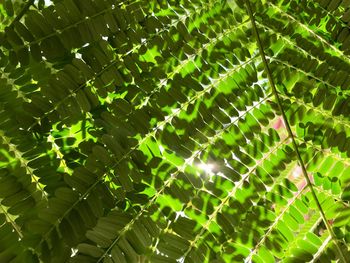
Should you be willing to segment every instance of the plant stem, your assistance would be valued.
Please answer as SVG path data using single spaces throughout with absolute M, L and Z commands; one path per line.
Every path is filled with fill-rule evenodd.
M 28 10 L 30 7 L 30 6 L 34 4 L 34 0 L 28 0 L 28 1 L 23 7 L 19 13 L 11 23 L 9 27 L 15 26 L 14 25 L 14 24 L 17 20 L 18 22 Z
M 264 51 L 263 47 L 257 28 L 255 20 L 249 0 L 244 0 L 247 8 L 254 32 L 259 50 L 259 52 L 263 62 L 265 71 L 266 71 L 269 83 L 272 89 L 272 91 L 275 97 L 280 111 L 286 127 L 288 133 L 290 137 L 300 165 L 308 187 L 309 188 L 315 202 L 328 231 L 334 242 L 339 256 L 340 261 L 345 263 L 347 262 L 338 242 L 336 237 L 327 219 L 319 201 L 317 197 L 314 189 L 307 172 L 305 165 L 303 161 L 296 142 L 294 135 L 292 131 L 284 110 L 273 79 Z

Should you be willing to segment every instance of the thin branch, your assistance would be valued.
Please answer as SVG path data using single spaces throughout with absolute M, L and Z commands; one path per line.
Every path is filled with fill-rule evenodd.
M 120 60 L 127 56 L 127 55 L 137 51 L 141 47 L 148 44 L 154 37 L 167 32 L 171 27 L 176 26 L 177 23 L 183 22 L 188 18 L 197 14 L 201 11 L 205 10 L 210 5 L 206 4 L 203 8 L 194 10 L 196 11 L 177 18 L 170 24 L 163 28 L 156 34 L 151 37 L 144 40 L 139 44 L 133 47 L 129 50 L 120 56 L 119 59 L 115 59 L 105 64 L 101 70 L 97 72 L 88 80 L 71 91 L 68 95 L 54 103 L 53 104 L 54 107 L 47 112 L 35 119 L 35 120 L 27 129 L 28 131 L 38 124 L 47 116 L 54 111 L 68 99 L 75 95 L 78 91 L 84 88 L 88 85 L 92 83 L 100 76 L 105 72 L 120 62 Z M 189 56 L 186 60 L 182 61 L 178 67 L 166 78 L 161 81 L 155 90 L 150 93 L 145 99 L 147 102 L 153 94 L 161 89 L 162 85 L 167 81 L 176 73 L 185 66 L 184 61 L 192 61 L 195 56 Z M 55 35 L 56 33 L 51 34 L 43 37 L 37 41 L 30 42 L 30 44 L 37 43 L 48 38 L 49 37 Z M 60 30 L 61 34 L 62 32 L 72 27 L 70 25 Z M 101 15 L 102 11 L 90 17 L 91 19 L 98 15 Z M 213 45 L 219 38 L 214 38 L 215 41 L 210 41 L 208 44 L 212 43 Z M 232 33 L 231 29 L 224 34 L 223 33 L 221 37 L 225 36 L 226 33 Z M 202 47 L 195 52 L 195 55 L 198 55 Z M 243 25 L 248 21 L 244 21 L 239 26 Z M 86 21 L 84 19 L 82 22 Z M 74 26 L 78 25 L 76 23 Z M 24 47 L 24 45 L 19 47 Z
M 124 228 L 119 231 L 119 235 L 115 238 L 113 242 L 99 259 L 97 262 L 98 263 L 105 257 L 117 242 L 126 231 L 132 227 L 132 226 L 141 216 L 150 206 L 154 204 L 160 194 L 164 191 L 167 186 L 168 188 L 176 178 L 179 173 L 184 171 L 184 168 L 199 156 L 201 152 L 205 151 L 209 146 L 214 145 L 217 139 L 226 131 L 233 125 L 239 121 L 239 119 L 246 115 L 250 111 L 258 106 L 273 94 L 270 93 L 268 96 L 263 99 L 257 104 L 253 106 L 238 117 L 227 126 L 217 132 L 213 138 L 206 143 L 200 145 L 201 147 L 189 158 L 186 161 L 169 179 L 164 182 L 162 186 L 153 196 L 148 202 L 128 224 Z M 244 179 L 241 179 L 242 184 Z M 247 178 L 250 173 L 245 177 Z
M 313 258 L 310 262 L 310 263 L 317 262 L 317 261 L 326 247 L 327 247 L 329 242 L 330 242 L 331 238 L 331 236 L 328 236 L 324 241 L 318 250 L 313 256 Z
M 7 145 L 8 149 L 13 153 L 16 160 L 18 163 L 18 160 L 21 165 L 21 166 L 25 168 L 27 174 L 31 176 L 31 181 L 35 183 L 36 187 L 36 189 L 40 191 L 44 200 L 47 200 L 47 194 L 43 187 L 42 186 L 39 181 L 39 178 L 34 174 L 34 170 L 30 167 L 29 168 L 28 163 L 29 161 L 22 157 L 22 153 L 17 147 L 17 146 L 12 143 L 11 142 L 10 138 L 7 137 L 1 129 L 0 131 L 0 141 Z
M 18 235 L 21 240 L 23 237 L 23 235 L 20 228 L 16 223 L 10 216 L 6 210 L 5 210 L 1 204 L 0 203 L 1 214 L 2 212 L 5 216 L 7 222 L 11 224 L 13 228 Z
M 340 56 L 339 58 L 345 59 L 348 64 L 350 63 L 350 58 L 346 55 L 345 55 L 343 51 L 342 51 L 338 48 L 329 42 L 306 25 L 302 23 L 297 19 L 293 16 L 291 15 L 287 12 L 283 10 L 278 6 L 274 4 L 270 1 L 268 1 L 267 4 L 272 7 L 276 9 L 281 13 L 283 14 L 292 21 L 294 21 L 304 30 L 312 35 L 315 39 L 319 40 L 323 44 L 327 46 L 335 52 Z
M 254 248 L 246 258 L 244 262 L 251 262 L 253 255 L 257 253 L 257 251 L 272 231 L 274 228 L 279 222 L 279 221 L 294 203 L 305 190 L 306 190 L 307 186 L 308 185 L 304 185 L 294 196 L 293 198 L 289 203 L 288 201 L 287 207 L 286 207 L 283 209 L 275 220 L 273 224 L 269 226 L 269 229 L 264 234 L 260 240 L 255 246 Z M 316 153 L 309 161 L 306 165 L 307 166 L 311 163 L 312 159 L 316 157 L 317 153 Z M 311 231 L 312 231 L 312 229 L 308 229 Z
M 288 121 L 287 117 L 283 108 L 281 100 L 279 96 L 268 64 L 260 38 L 251 6 L 249 0 L 244 0 L 247 7 L 247 10 L 249 14 L 250 19 L 252 23 L 253 31 L 255 35 L 260 55 L 262 59 L 267 76 L 273 93 L 275 97 L 280 111 L 286 127 L 288 133 L 290 137 L 300 165 L 308 186 L 315 202 L 317 206 L 328 231 L 334 242 L 339 256 L 341 261 L 345 263 L 347 262 L 338 242 L 336 237 L 327 219 L 315 192 L 307 172 L 305 165 L 303 161 L 296 142 L 295 138 Z
M 34 4 L 34 0 L 28 0 L 28 1 L 23 7 L 19 13 L 11 23 L 9 26 L 9 27 L 13 27 L 15 23 L 16 22 L 20 20 L 25 14 L 28 10 L 29 10 L 30 6 Z
M 220 213 L 223 208 L 230 200 L 235 195 L 237 191 L 248 178 L 255 172 L 257 168 L 275 152 L 279 149 L 282 144 L 290 138 L 286 137 L 285 139 L 278 144 L 263 156 L 256 164 L 253 168 L 242 177 L 240 181 L 235 184 L 235 186 L 220 203 L 209 217 L 207 221 L 202 227 L 198 234 L 196 235 L 194 239 L 190 244 L 190 245 L 183 255 L 182 258 L 186 259 L 186 258 L 191 251 L 195 245 L 203 235 L 208 229 L 211 223 L 216 217 L 217 214 Z M 277 222 L 277 218 L 275 222 Z
M 205 90 L 200 91 L 194 96 L 187 101 L 181 104 L 179 108 L 171 114 L 166 117 L 165 120 L 158 122 L 156 127 L 152 129 L 152 131 L 148 133 L 133 147 L 114 163 L 110 169 L 114 169 L 120 163 L 127 158 L 150 137 L 154 136 L 154 134 L 168 123 L 175 117 L 179 115 L 184 108 L 201 98 L 222 81 L 223 81 L 233 75 L 239 69 L 253 61 L 258 56 L 254 56 L 248 60 L 238 65 L 234 68 L 229 70 L 222 76 L 218 78 L 204 89 Z M 96 180 L 86 191 L 85 193 L 80 196 L 78 200 L 69 207 L 65 212 L 53 225 L 46 233 L 42 238 L 40 242 L 36 247 L 37 248 L 44 242 L 46 238 L 55 228 L 59 222 L 61 220 L 78 204 L 95 188 L 105 175 L 109 173 L 107 170 L 103 175 Z M 172 175 L 163 185 L 153 197 L 140 211 L 134 218 L 125 228 L 129 225 L 132 225 L 141 215 L 149 205 L 153 205 L 152 200 L 157 198 L 164 189 L 175 179 Z M 271 95 L 271 93 L 264 99 L 267 99 Z M 258 104 L 252 107 L 252 108 L 256 107 Z M 249 111 L 248 109 L 244 114 Z M 105 253 L 104 257 L 108 253 Z M 225 129 L 229 127 L 228 125 Z M 215 135 L 218 136 L 218 133 Z

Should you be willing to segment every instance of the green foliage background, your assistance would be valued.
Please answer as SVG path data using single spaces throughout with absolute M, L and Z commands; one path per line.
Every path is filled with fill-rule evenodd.
M 350 226 L 350 95 L 350 0 L 250 0 L 258 30 L 281 103 L 316 195 L 315 200 L 303 175 L 291 137 L 286 130 L 276 99 L 269 84 L 246 5 L 240 0 L 56 0 L 47 6 L 44 1 L 3 0 L 0 6 L 0 262 L 150 262 L 154 263 L 181 262 L 340 262 L 349 260 Z M 331 226 L 333 234 L 326 229 Z M 326 220 L 320 214 L 322 209 Z

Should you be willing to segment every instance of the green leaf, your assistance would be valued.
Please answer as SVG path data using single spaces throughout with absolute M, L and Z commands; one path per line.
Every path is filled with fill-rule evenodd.
M 103 253 L 104 252 L 100 249 L 96 247 L 89 244 L 84 243 L 80 243 L 77 248 L 79 252 L 84 254 L 89 255 L 95 258 L 96 258 L 102 255 Z
M 348 0 L 300 1 L 201 1 L 197 0 L 175 1 L 56 0 L 45 6 L 44 1 L 5 1 L 0 6 L 0 262 L 178 262 L 288 262 L 325 261 L 350 262 L 345 249 L 349 242 L 349 160 L 350 156 L 349 85 L 350 45 Z

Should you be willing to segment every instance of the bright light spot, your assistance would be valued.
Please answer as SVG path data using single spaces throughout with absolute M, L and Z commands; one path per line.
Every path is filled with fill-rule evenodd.
M 165 150 L 163 146 L 161 145 L 159 145 L 159 149 L 162 154 Z
M 173 108 L 171 109 L 172 113 L 176 113 L 180 110 L 177 108 Z
M 221 172 L 218 172 L 217 175 L 223 178 L 227 179 L 227 177 L 225 176 L 226 175 Z
M 185 213 L 182 211 L 178 211 L 180 212 L 176 212 L 176 219 L 175 217 L 176 221 L 179 217 L 187 217 Z
M 71 251 L 71 257 L 73 257 L 77 254 L 78 250 L 79 249 L 72 248 Z
M 292 174 L 293 178 L 297 179 L 298 178 L 302 175 L 302 170 L 300 166 L 298 166 L 293 170 Z
M 207 174 L 211 174 L 213 173 L 214 165 L 212 164 L 201 163 L 197 166 Z
M 48 6 L 52 4 L 52 1 L 50 0 L 45 0 L 45 5 Z
M 240 162 L 242 161 L 232 152 L 232 159 L 236 160 Z

